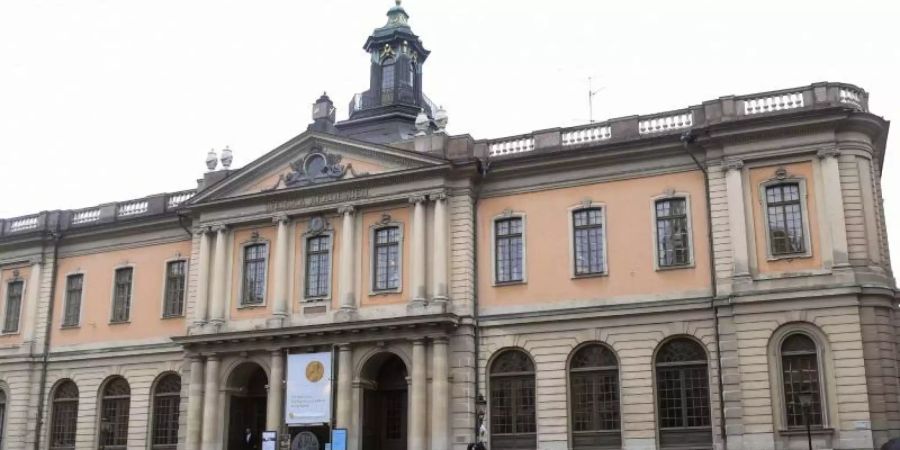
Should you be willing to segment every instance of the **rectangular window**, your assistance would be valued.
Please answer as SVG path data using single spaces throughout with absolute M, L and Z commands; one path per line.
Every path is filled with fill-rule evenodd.
M 655 206 L 657 241 L 657 255 L 659 267 L 670 267 L 690 264 L 690 251 L 686 199 L 682 198 L 673 198 L 656 201 Z
M 575 275 L 585 275 L 600 274 L 605 272 L 602 212 L 602 208 L 591 208 L 578 210 L 573 212 Z
M 115 271 L 114 297 L 113 302 L 113 310 L 111 322 L 129 322 L 132 291 L 132 282 L 133 268 L 122 268 Z
M 260 305 L 264 303 L 264 299 L 266 276 L 267 244 L 254 244 L 244 247 L 243 276 L 243 290 L 241 298 L 241 305 L 245 306 L 250 305 Z
M 330 248 L 330 236 L 326 235 L 307 238 L 306 251 L 306 273 L 305 294 L 306 298 L 316 298 L 325 297 L 329 294 L 330 260 L 329 254 Z
M 765 188 L 769 238 L 772 255 L 781 255 L 805 253 L 805 242 L 802 218 L 802 207 L 800 195 L 800 187 L 798 183 L 784 183 Z
M 66 284 L 65 305 L 62 327 L 78 326 L 80 319 L 80 310 L 82 301 L 83 279 L 83 274 L 80 274 L 67 276 Z
M 400 287 L 400 228 L 395 226 L 377 229 L 375 232 L 374 255 L 375 258 L 373 275 L 374 281 L 374 290 L 394 290 Z
M 523 229 L 522 218 L 517 218 L 500 219 L 495 222 L 495 270 L 497 283 L 502 283 L 523 281 Z
M 175 317 L 183 315 L 185 287 L 186 279 L 186 261 L 175 261 L 167 263 L 166 269 L 166 280 L 163 317 Z
M 24 284 L 22 281 L 14 281 L 7 284 L 7 290 L 5 314 L 5 318 L 2 333 L 13 333 L 18 332 Z

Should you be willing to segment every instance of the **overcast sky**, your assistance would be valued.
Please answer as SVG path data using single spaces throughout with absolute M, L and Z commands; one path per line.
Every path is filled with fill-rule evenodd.
M 383 25 L 392 0 L 286 0 L 282 1 L 164 0 L 143 1 L 113 0 L 44 1 L 4 0 L 0 2 L 0 218 L 51 209 L 74 208 L 194 187 L 209 149 L 230 145 L 238 168 L 303 131 L 310 120 L 310 104 L 325 90 L 335 102 L 339 118 L 346 118 L 350 96 L 367 88 L 369 60 L 361 47 L 373 28 Z M 754 0 L 737 2 L 721 0 L 665 0 L 616 2 L 592 0 L 405 0 L 412 28 L 433 52 L 424 67 L 424 88 L 430 97 L 450 112 L 449 132 L 487 138 L 588 122 L 587 77 L 595 78 L 595 120 L 685 107 L 722 96 L 806 85 L 820 80 L 856 83 L 870 92 L 870 110 L 889 119 L 900 118 L 900 7 L 897 1 Z M 889 137 L 883 187 L 895 263 L 900 259 L 900 137 Z

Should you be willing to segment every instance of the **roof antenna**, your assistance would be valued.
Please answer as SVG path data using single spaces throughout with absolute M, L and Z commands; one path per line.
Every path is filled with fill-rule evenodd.
M 593 90 L 592 85 L 592 77 L 588 77 L 588 81 L 589 87 L 588 91 L 589 95 L 589 122 L 594 124 L 593 113 L 593 100 L 594 96 L 606 87 L 601 87 L 597 90 Z

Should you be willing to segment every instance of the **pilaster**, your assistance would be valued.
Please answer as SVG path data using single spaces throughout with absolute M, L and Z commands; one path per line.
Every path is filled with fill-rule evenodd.
M 410 308 L 417 308 L 424 307 L 426 300 L 426 243 L 425 204 L 425 196 L 413 196 L 408 200 L 414 205 L 412 233 L 412 260 L 410 265 L 411 269 L 412 295 L 410 304 Z
M 820 149 L 817 154 L 820 159 L 824 196 L 823 200 L 826 218 L 826 225 L 829 229 L 830 233 L 834 267 L 844 267 L 849 266 L 849 256 L 846 225 L 844 215 L 844 208 L 838 159 L 840 152 L 836 147 Z
M 734 278 L 743 277 L 749 277 L 749 259 L 743 181 L 742 173 L 743 161 L 739 160 L 729 160 L 722 163 L 725 170 L 729 222 L 733 262 L 733 274 Z
M 289 235 L 288 231 L 289 217 L 285 214 L 280 214 L 273 217 L 273 221 L 277 226 L 277 232 L 275 245 L 274 264 L 274 278 L 273 282 L 274 286 L 272 316 L 269 327 L 280 327 L 283 323 L 288 314 L 288 294 L 289 272 L 288 268 L 290 257 Z

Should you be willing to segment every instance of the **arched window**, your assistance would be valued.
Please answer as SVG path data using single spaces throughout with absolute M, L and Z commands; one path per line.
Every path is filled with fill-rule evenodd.
M 130 387 L 127 381 L 121 377 L 116 377 L 106 383 L 103 389 L 101 403 L 99 438 L 100 447 L 105 450 L 112 450 L 125 449 L 127 444 L 128 425 L 130 402 Z
M 176 374 L 168 374 L 158 381 L 153 392 L 153 412 L 151 433 L 152 437 L 152 449 L 167 450 L 176 449 L 178 442 L 179 417 L 181 394 L 181 378 Z
M 692 340 L 684 338 L 668 341 L 659 350 L 655 359 L 659 434 L 661 447 L 666 448 L 690 446 L 712 446 L 712 441 L 709 392 L 708 362 L 705 351 L 699 344 Z
M 392 57 L 383 62 L 381 70 L 381 105 L 388 105 L 394 102 L 395 72 L 395 61 Z
M 787 428 L 805 428 L 808 419 L 810 426 L 818 427 L 822 426 L 823 420 L 817 346 L 814 341 L 805 334 L 795 333 L 790 335 L 781 343 L 782 386 L 783 384 L 786 422 Z
M 54 391 L 52 398 L 50 430 L 50 450 L 66 450 L 75 448 L 78 414 L 79 391 L 75 383 L 69 379 L 60 383 Z
M 5 426 L 4 428 L 6 413 L 6 407 L 7 399 L 5 391 L 0 387 L 0 448 L 3 448 L 5 431 Z
M 618 365 L 615 355 L 607 347 L 597 344 L 591 344 L 581 348 L 573 355 L 570 365 L 570 397 L 572 424 L 572 441 L 574 449 L 621 448 L 619 388 L 618 381 Z
M 523 351 L 511 350 L 503 353 L 492 363 L 490 371 L 490 408 L 491 448 L 498 450 L 527 450 L 536 448 L 535 395 L 535 374 L 533 362 Z

